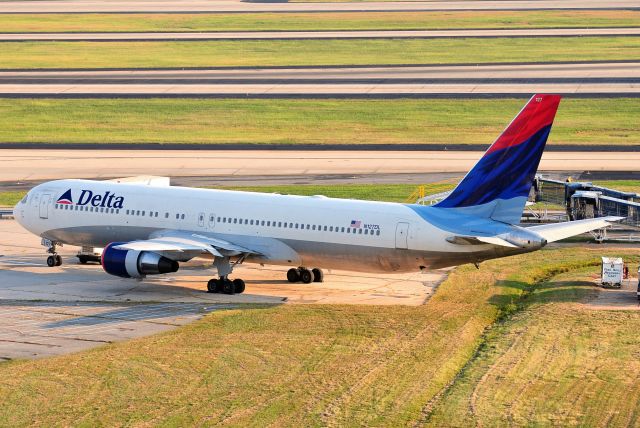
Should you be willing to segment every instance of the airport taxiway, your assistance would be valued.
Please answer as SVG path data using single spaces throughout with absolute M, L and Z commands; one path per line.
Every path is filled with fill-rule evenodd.
M 462 29 L 440 30 L 365 30 L 343 31 L 243 31 L 227 32 L 223 31 L 179 32 L 98 32 L 26 33 L 0 33 L 0 42 L 11 41 L 163 41 L 178 40 L 182 41 L 197 40 L 265 40 L 334 39 L 361 39 L 394 38 L 426 39 L 441 38 L 487 38 L 544 37 L 609 36 L 640 36 L 640 27 L 622 27 L 620 28 L 553 28 L 515 29 Z
M 161 13 L 212 12 L 321 12 L 336 11 L 340 12 L 361 11 L 436 11 L 479 10 L 583 10 L 588 9 L 613 10 L 620 9 L 633 10 L 640 9 L 640 6 L 636 0 L 612 0 L 605 2 L 598 0 L 483 0 L 461 1 L 401 1 L 377 2 L 373 1 L 333 2 L 300 2 L 272 1 L 196 0 L 113 0 L 105 1 L 95 0 L 19 1 L 10 0 L 0 2 L 0 13 L 93 13 L 97 12 L 116 13 L 147 12 Z
M 640 96 L 640 63 L 636 61 L 615 62 L 584 62 L 465 65 L 348 66 L 338 67 L 288 67 L 197 69 L 36 70 L 0 70 L 0 95 L 15 97 L 90 97 L 94 96 L 117 97 L 128 96 L 139 97 L 188 96 L 259 97 L 323 96 L 336 97 L 402 97 L 510 96 L 544 92 L 559 93 L 570 95 Z
M 45 251 L 38 238 L 22 228 L 13 220 L 0 220 L 0 359 L 35 358 L 77 351 L 113 342 L 156 333 L 183 325 L 213 311 L 231 309 L 245 303 L 280 304 L 290 303 L 311 304 L 328 304 L 421 305 L 429 298 L 446 275 L 446 271 L 402 274 L 368 274 L 339 271 L 326 271 L 324 284 L 292 284 L 285 280 L 287 268 L 246 264 L 235 268 L 233 276 L 245 279 L 247 286 L 245 293 L 233 296 L 206 293 L 206 281 L 215 275 L 215 270 L 209 269 L 205 260 L 184 264 L 176 274 L 152 276 L 142 281 L 124 279 L 107 275 L 98 264 L 80 265 L 74 255 L 77 248 L 62 246 L 63 266 L 50 268 L 45 265 Z
M 0 182 L 33 181 L 67 178 L 110 178 L 143 175 L 155 175 L 177 177 L 221 177 L 334 175 L 339 174 L 395 174 L 464 173 L 470 169 L 484 153 L 479 151 L 354 151 L 260 150 L 61 150 L 36 149 L 5 149 L 0 158 Z M 539 171 L 553 171 L 579 172 L 586 171 L 636 171 L 640 161 L 640 152 L 607 152 L 604 145 L 602 151 L 574 152 L 544 152 Z

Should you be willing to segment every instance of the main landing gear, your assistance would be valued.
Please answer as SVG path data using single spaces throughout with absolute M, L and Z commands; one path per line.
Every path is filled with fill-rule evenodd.
M 230 295 L 243 293 L 245 289 L 245 283 L 242 279 L 236 278 L 238 279 L 231 280 L 226 277 L 222 278 L 208 280 L 207 289 L 209 293 L 221 293 Z
M 324 274 L 322 270 L 318 268 L 314 268 L 310 270 L 304 267 L 300 267 L 298 268 L 292 268 L 288 270 L 287 275 L 287 280 L 292 283 L 298 282 L 302 282 L 306 284 L 313 282 L 324 282 Z
M 228 276 L 232 271 L 234 266 L 244 260 L 244 257 L 240 257 L 232 266 L 229 257 L 223 257 L 221 258 L 215 258 L 214 263 L 220 276 L 219 278 L 214 278 L 208 281 L 207 290 L 209 293 L 238 294 L 245 292 L 245 282 L 241 279 L 230 280 Z
M 47 248 L 47 253 L 51 254 L 47 258 L 47 266 L 52 267 L 61 266 L 62 262 L 61 256 L 57 254 L 56 249 L 57 243 L 46 239 L 42 239 L 41 244 Z

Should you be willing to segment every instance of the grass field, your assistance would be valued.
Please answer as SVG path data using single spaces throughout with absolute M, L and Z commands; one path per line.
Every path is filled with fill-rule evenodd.
M 178 99 L 110 100 L 106 99 L 66 100 L 0 99 L 0 142 L 83 143 L 200 143 L 223 144 L 227 143 L 332 144 L 395 144 L 399 143 L 448 144 L 490 144 L 517 113 L 525 101 L 520 99 L 480 100 L 459 99 L 453 100 L 288 100 Z M 640 99 L 566 99 L 562 101 L 548 144 L 640 144 Z
M 464 266 L 453 273 L 424 307 L 306 306 L 253 307 L 216 312 L 193 324 L 168 333 L 98 348 L 87 352 L 37 361 L 16 361 L 0 364 L 0 426 L 49 425 L 210 425 L 221 423 L 239 426 L 289 425 L 302 426 L 405 426 L 426 421 L 444 392 L 465 366 L 474 364 L 477 348 L 486 344 L 485 329 L 519 311 L 533 286 L 562 272 L 597 265 L 600 248 L 596 251 L 551 250 L 483 264 L 480 270 Z M 635 343 L 622 341 L 626 353 L 619 356 L 628 360 Z M 595 335 L 587 345 L 606 351 Z M 575 372 L 568 371 L 558 375 L 571 380 Z M 547 401 L 544 410 L 553 411 L 553 403 Z M 613 383 L 624 382 L 620 376 L 610 378 Z M 559 294 L 547 291 L 550 302 Z M 552 321 L 546 327 L 553 331 L 558 324 Z M 606 315 L 594 315 L 590 325 Z M 568 409 L 577 416 L 581 408 Z
M 497 324 L 487 335 L 478 355 L 466 369 L 448 393 L 442 397 L 430 418 L 431 426 L 637 426 L 639 422 L 637 403 L 640 396 L 640 387 L 637 381 L 640 365 L 637 333 L 640 328 L 640 311 L 593 311 L 578 302 L 594 294 L 591 279 L 598 274 L 596 269 L 587 269 L 560 275 L 534 289 L 526 304 L 526 308 L 504 323 Z M 632 256 L 621 254 L 635 266 L 638 261 L 637 252 Z
M 461 63 L 611 60 L 640 59 L 640 37 L 566 37 L 568 38 L 416 39 L 313 40 L 173 41 L 143 42 L 0 42 L 0 63 L 2 68 L 23 68 L 27 69 L 50 68 L 123 68 L 267 66 L 346 65 L 393 64 L 440 64 Z
M 221 189 L 271 193 L 275 193 L 310 196 L 320 194 L 328 197 L 393 202 L 409 202 L 409 199 L 419 186 L 412 184 L 341 184 L 339 185 L 291 185 L 269 186 L 215 187 Z M 424 185 L 426 194 L 434 194 L 452 189 L 458 180 L 448 180 Z M 17 191 L 15 192 L 0 192 L 0 206 L 14 206 L 27 192 Z
M 279 30 L 364 30 L 482 28 L 617 27 L 640 26 L 640 11 L 511 11 L 473 12 L 455 11 L 451 12 L 373 12 L 359 13 L 252 13 L 234 14 L 215 13 L 209 14 L 117 14 L 24 14 L 0 15 L 0 32 L 90 32 L 113 31 L 125 32 L 132 31 L 256 31 Z
M 418 186 L 414 184 L 340 184 L 336 185 L 295 185 L 249 186 L 215 187 L 221 189 L 271 193 L 276 193 L 308 196 L 315 195 L 322 195 L 335 198 L 339 198 L 393 202 L 415 202 L 412 198 L 417 190 Z M 614 180 L 595 182 L 598 184 L 616 189 L 640 193 L 640 181 L 632 180 Z M 434 194 L 452 190 L 460 179 L 452 179 L 438 182 L 424 184 L 426 195 Z M 14 206 L 27 192 L 19 191 L 0 192 L 0 206 Z

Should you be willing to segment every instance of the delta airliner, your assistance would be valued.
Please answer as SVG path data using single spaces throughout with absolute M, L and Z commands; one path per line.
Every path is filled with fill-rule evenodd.
M 442 201 L 432 206 L 337 199 L 318 196 L 310 197 L 83 180 L 60 180 L 47 182 L 34 187 L 14 209 L 15 218 L 26 229 L 40 236 L 49 253 L 47 264 L 54 267 L 62 262 L 55 248 L 61 244 L 102 247 L 101 264 L 106 273 L 127 278 L 139 278 L 178 271 L 179 263 L 203 256 L 212 258 L 218 277 L 207 282 L 209 292 L 242 293 L 246 287 L 241 279 L 229 279 L 235 265 L 246 262 L 292 266 L 286 274 L 290 282 L 322 282 L 324 268 L 372 272 L 408 272 L 471 263 L 538 250 L 550 242 L 610 225 L 616 218 L 603 218 L 529 227 L 518 226 L 560 101 L 560 96 L 540 94 L 532 98 L 453 191 Z

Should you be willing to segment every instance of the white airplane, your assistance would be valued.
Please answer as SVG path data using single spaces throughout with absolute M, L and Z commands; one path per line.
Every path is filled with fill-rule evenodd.
M 244 262 L 293 266 L 286 274 L 290 282 L 322 282 L 323 268 L 371 272 L 408 272 L 471 263 L 538 250 L 550 242 L 608 226 L 617 216 L 527 227 L 518 225 L 560 101 L 560 95 L 535 94 L 474 167 L 445 199 L 433 206 L 338 199 L 316 196 L 311 197 L 84 180 L 60 180 L 47 182 L 34 187 L 14 209 L 15 218 L 22 226 L 41 237 L 50 254 L 47 260 L 49 266 L 61 265 L 61 258 L 56 253 L 56 245 L 104 247 L 100 262 L 107 273 L 127 278 L 139 278 L 178 271 L 179 263 L 200 256 L 212 257 L 219 277 L 208 281 L 209 292 L 242 293 L 246 287 L 241 279 L 229 280 L 234 266 Z

